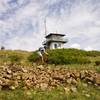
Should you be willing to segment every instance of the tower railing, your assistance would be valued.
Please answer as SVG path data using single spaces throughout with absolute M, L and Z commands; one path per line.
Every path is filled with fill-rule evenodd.
M 50 38 L 52 39 L 48 39 L 42 42 L 44 43 L 41 44 L 46 44 L 48 42 L 53 41 L 57 41 L 60 42 L 58 41 L 62 42 L 66 42 L 64 43 L 68 42 L 68 39 L 62 39 L 64 38 L 58 39 Z

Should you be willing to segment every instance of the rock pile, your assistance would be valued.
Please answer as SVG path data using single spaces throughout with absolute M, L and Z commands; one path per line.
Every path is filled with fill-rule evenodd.
M 74 86 L 72 89 L 72 91 L 76 91 L 76 87 L 79 80 L 82 81 L 83 81 L 88 84 L 92 84 L 98 86 L 100 86 L 100 73 L 97 73 L 93 71 L 86 71 L 88 70 L 79 71 L 73 70 L 75 71 L 70 71 L 64 68 L 52 68 L 40 66 L 36 67 L 25 67 L 17 65 L 9 66 L 5 65 L 7 66 L 0 66 L 0 89 L 9 89 L 13 90 L 17 88 L 23 87 L 24 88 L 38 88 L 43 90 L 48 89 L 50 89 L 56 87 L 60 85 L 63 85 L 64 86 L 66 91 L 70 89 L 65 88 L 67 87 L 65 86 L 70 85 Z

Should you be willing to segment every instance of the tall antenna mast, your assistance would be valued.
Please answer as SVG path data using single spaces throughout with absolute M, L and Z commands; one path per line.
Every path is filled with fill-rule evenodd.
M 47 30 L 46 21 L 46 17 L 44 21 L 45 31 L 45 37 L 47 34 Z

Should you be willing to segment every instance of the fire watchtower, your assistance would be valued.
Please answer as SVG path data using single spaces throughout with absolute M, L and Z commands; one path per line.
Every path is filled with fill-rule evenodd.
M 63 38 L 65 35 L 63 34 L 51 33 L 45 36 L 46 39 L 47 40 L 43 42 L 44 47 L 46 47 L 48 49 L 52 49 L 63 48 L 63 45 L 68 42 L 68 41 Z

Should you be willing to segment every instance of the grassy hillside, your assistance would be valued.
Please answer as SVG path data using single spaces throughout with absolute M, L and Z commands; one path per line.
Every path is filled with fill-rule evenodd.
M 97 67 L 95 66 L 100 65 L 100 52 L 98 51 L 87 51 L 75 49 L 57 49 L 55 50 L 49 50 L 47 51 L 49 55 L 48 56 L 48 62 L 46 63 L 50 64 L 54 64 L 58 66 L 61 65 L 66 66 L 67 64 L 67 67 L 72 68 L 76 68 L 74 69 L 78 68 L 80 69 L 84 68 L 85 69 L 90 68 L 97 69 Z M 37 58 L 38 57 L 37 52 L 33 52 L 33 54 L 32 52 L 28 58 L 28 61 L 31 62 L 35 62 L 35 61 Z
M 47 50 L 48 54 L 48 59 L 47 64 L 63 65 L 87 65 L 91 66 L 89 65 L 93 66 L 98 65 L 100 64 L 100 52 L 98 51 L 87 51 L 75 49 L 58 49 L 54 50 Z M 37 53 L 36 51 L 32 52 L 23 51 L 17 50 L 13 51 L 9 50 L 1 50 L 0 53 L 0 63 L 1 65 L 5 63 L 15 63 L 23 65 L 28 65 L 28 66 L 35 62 L 38 57 Z
M 40 65 L 33 64 L 36 60 L 38 57 L 37 52 L 30 52 L 17 50 L 13 51 L 9 50 L 1 50 L 0 53 L 0 100 L 100 100 L 100 52 L 98 51 L 88 51 L 73 49 L 57 49 L 55 50 L 47 50 L 48 54 L 48 59 L 47 64 L 42 66 Z M 8 87 L 10 87 L 10 91 L 9 89 Z
M 27 61 L 28 56 L 32 53 L 30 52 L 17 50 L 0 50 L 0 65 L 4 64 L 5 63 L 11 63 L 11 62 L 19 64 L 27 64 L 28 60 Z

